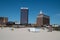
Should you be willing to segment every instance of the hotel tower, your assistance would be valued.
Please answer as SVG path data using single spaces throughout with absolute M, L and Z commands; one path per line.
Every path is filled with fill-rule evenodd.
M 45 16 L 41 10 L 40 13 L 37 17 L 37 26 L 46 25 L 50 25 L 50 17 L 46 15 Z
M 28 13 L 29 9 L 25 7 L 22 7 L 20 11 L 21 11 L 21 12 L 20 16 L 21 14 L 20 19 L 20 24 L 24 24 L 22 25 L 27 24 L 28 24 Z

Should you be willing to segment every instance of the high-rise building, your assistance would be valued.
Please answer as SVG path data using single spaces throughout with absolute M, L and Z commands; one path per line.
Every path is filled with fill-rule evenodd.
M 50 17 L 46 15 L 45 16 L 41 10 L 40 13 L 37 17 L 37 26 L 48 25 L 50 25 Z
M 20 18 L 21 16 L 20 23 L 21 24 L 28 24 L 28 13 L 29 9 L 24 7 L 22 7 L 21 10 L 21 14 Z
M 0 24 L 6 24 L 8 22 L 8 18 L 6 17 L 0 17 Z

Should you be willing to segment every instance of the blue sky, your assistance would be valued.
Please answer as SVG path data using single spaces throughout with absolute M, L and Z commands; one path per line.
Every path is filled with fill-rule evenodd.
M 60 24 L 60 0 L 0 0 L 0 17 L 3 16 L 4 17 L 8 17 L 9 21 L 15 21 L 20 22 L 20 8 L 23 7 L 28 7 L 29 9 L 29 23 L 33 23 L 31 24 L 36 23 L 36 19 L 38 14 L 39 14 L 40 10 L 42 10 L 44 14 L 48 15 L 49 17 L 50 15 L 50 24 Z

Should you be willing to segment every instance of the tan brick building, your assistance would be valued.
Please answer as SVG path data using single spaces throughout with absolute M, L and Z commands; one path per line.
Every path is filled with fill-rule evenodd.
M 6 17 L 0 17 L 0 26 L 6 24 L 8 22 L 8 18 Z
M 49 25 L 50 23 L 50 17 L 46 15 L 45 16 L 41 10 L 40 13 L 37 17 L 37 26 L 45 25 Z

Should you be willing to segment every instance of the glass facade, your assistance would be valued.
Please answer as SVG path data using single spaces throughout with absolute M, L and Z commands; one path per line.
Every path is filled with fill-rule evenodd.
M 28 9 L 21 9 L 21 19 L 20 24 L 28 24 Z

